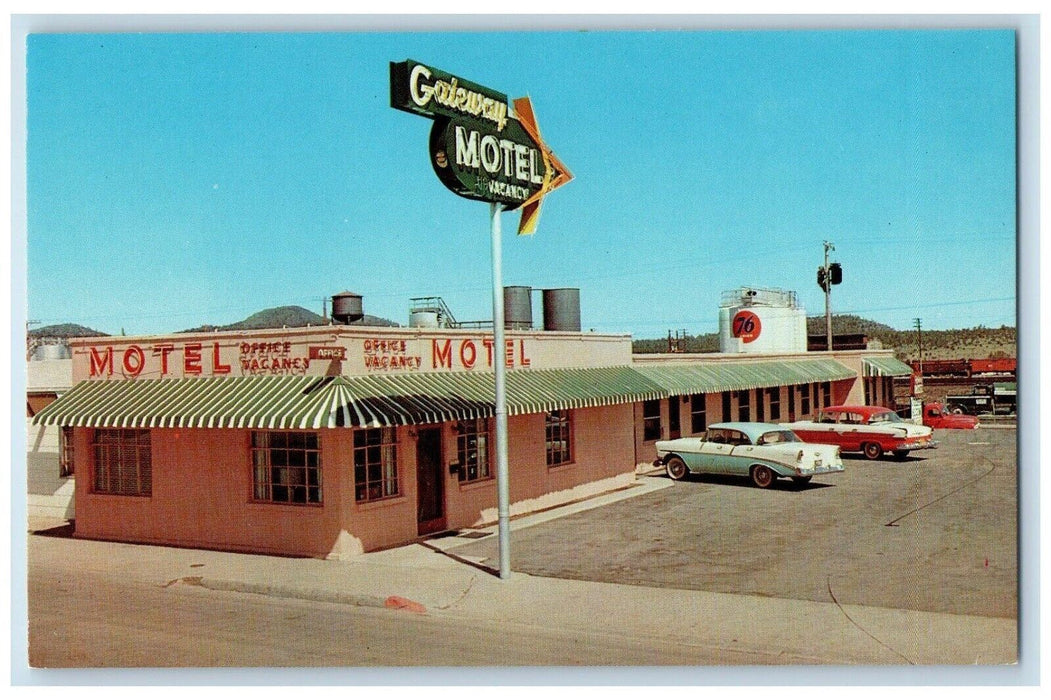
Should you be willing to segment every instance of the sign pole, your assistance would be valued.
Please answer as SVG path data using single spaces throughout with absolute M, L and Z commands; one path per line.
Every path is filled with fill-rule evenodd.
M 502 281 L 502 250 L 500 213 L 504 210 L 502 203 L 494 202 L 490 204 L 490 213 L 492 256 L 494 345 L 496 461 L 496 475 L 498 502 L 499 575 L 501 579 L 510 579 L 510 548 L 509 507 L 507 415 L 505 381 L 506 350 L 504 320 L 504 293 Z
M 499 578 L 510 579 L 510 552 L 507 413 L 505 384 L 507 359 L 504 322 L 504 293 L 502 281 L 501 214 L 505 209 L 521 209 L 518 234 L 532 234 L 536 229 L 542 199 L 550 192 L 572 180 L 572 175 L 541 138 L 539 127 L 529 97 L 518 98 L 509 106 L 507 95 L 410 59 L 390 64 L 390 107 L 433 119 L 428 148 L 433 169 L 441 182 L 452 192 L 468 199 L 490 202 L 493 280 L 493 320 L 496 360 L 493 364 L 495 397 L 496 480 L 498 500 Z

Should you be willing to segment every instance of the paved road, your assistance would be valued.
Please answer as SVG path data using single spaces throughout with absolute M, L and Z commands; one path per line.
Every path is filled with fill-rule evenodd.
M 629 636 L 561 626 L 519 625 L 453 617 L 433 617 L 406 612 L 211 590 L 181 583 L 164 586 L 122 577 L 120 571 L 109 574 L 31 563 L 29 573 L 29 665 L 39 669 L 77 668 L 196 667 L 510 666 L 799 664 L 817 661 L 794 655 L 783 656 L 685 643 L 668 646 L 664 640 L 645 635 Z
M 512 533 L 512 568 L 532 575 L 830 602 L 995 617 L 1014 618 L 1017 614 L 1016 430 L 980 429 L 976 431 L 936 431 L 942 446 L 901 462 L 847 457 L 845 473 L 820 477 L 802 490 L 781 479 L 773 490 L 759 490 L 738 479 L 707 478 L 675 483 L 672 487 Z M 457 555 L 490 563 L 497 559 L 496 541 L 490 537 L 454 550 Z

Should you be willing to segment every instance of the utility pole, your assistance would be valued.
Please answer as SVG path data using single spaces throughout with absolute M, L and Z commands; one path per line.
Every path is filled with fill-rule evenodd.
M 830 296 L 831 286 L 840 284 L 842 280 L 842 266 L 837 262 L 829 263 L 829 252 L 836 249 L 830 241 L 824 241 L 824 264 L 817 269 L 817 282 L 825 293 L 826 340 L 828 352 L 833 349 L 833 339 L 831 317 L 831 307 Z
M 919 373 L 922 378 L 923 375 L 923 365 L 922 342 L 921 322 L 921 318 L 914 318 L 914 326 L 917 332 L 918 344 L 919 368 Z
M 827 343 L 826 349 L 831 352 L 833 349 L 830 295 L 831 285 L 829 259 L 829 254 L 830 250 L 835 250 L 833 243 L 829 241 L 824 241 L 824 254 L 823 277 L 824 282 L 822 285 L 825 292 L 826 339 Z
M 917 317 L 914 320 L 914 326 L 917 332 L 918 354 L 919 359 L 917 376 L 914 377 L 913 384 L 913 393 L 917 396 L 923 394 L 923 361 L 922 344 L 921 319 Z

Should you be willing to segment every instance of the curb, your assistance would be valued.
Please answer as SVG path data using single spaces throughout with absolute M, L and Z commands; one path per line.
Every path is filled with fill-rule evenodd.
M 294 599 L 368 607 L 404 610 L 420 614 L 427 614 L 427 607 L 420 603 L 400 596 L 384 596 L 356 593 L 344 593 L 318 588 L 306 588 L 206 578 L 189 577 L 177 581 L 189 585 L 196 585 L 210 590 L 258 594 L 271 597 Z

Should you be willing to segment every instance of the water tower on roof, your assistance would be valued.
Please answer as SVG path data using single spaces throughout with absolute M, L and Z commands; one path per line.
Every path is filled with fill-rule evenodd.
M 331 316 L 334 321 L 341 324 L 349 324 L 361 320 L 364 316 L 362 302 L 362 296 L 353 292 L 348 291 L 344 291 L 332 296 L 332 309 Z

